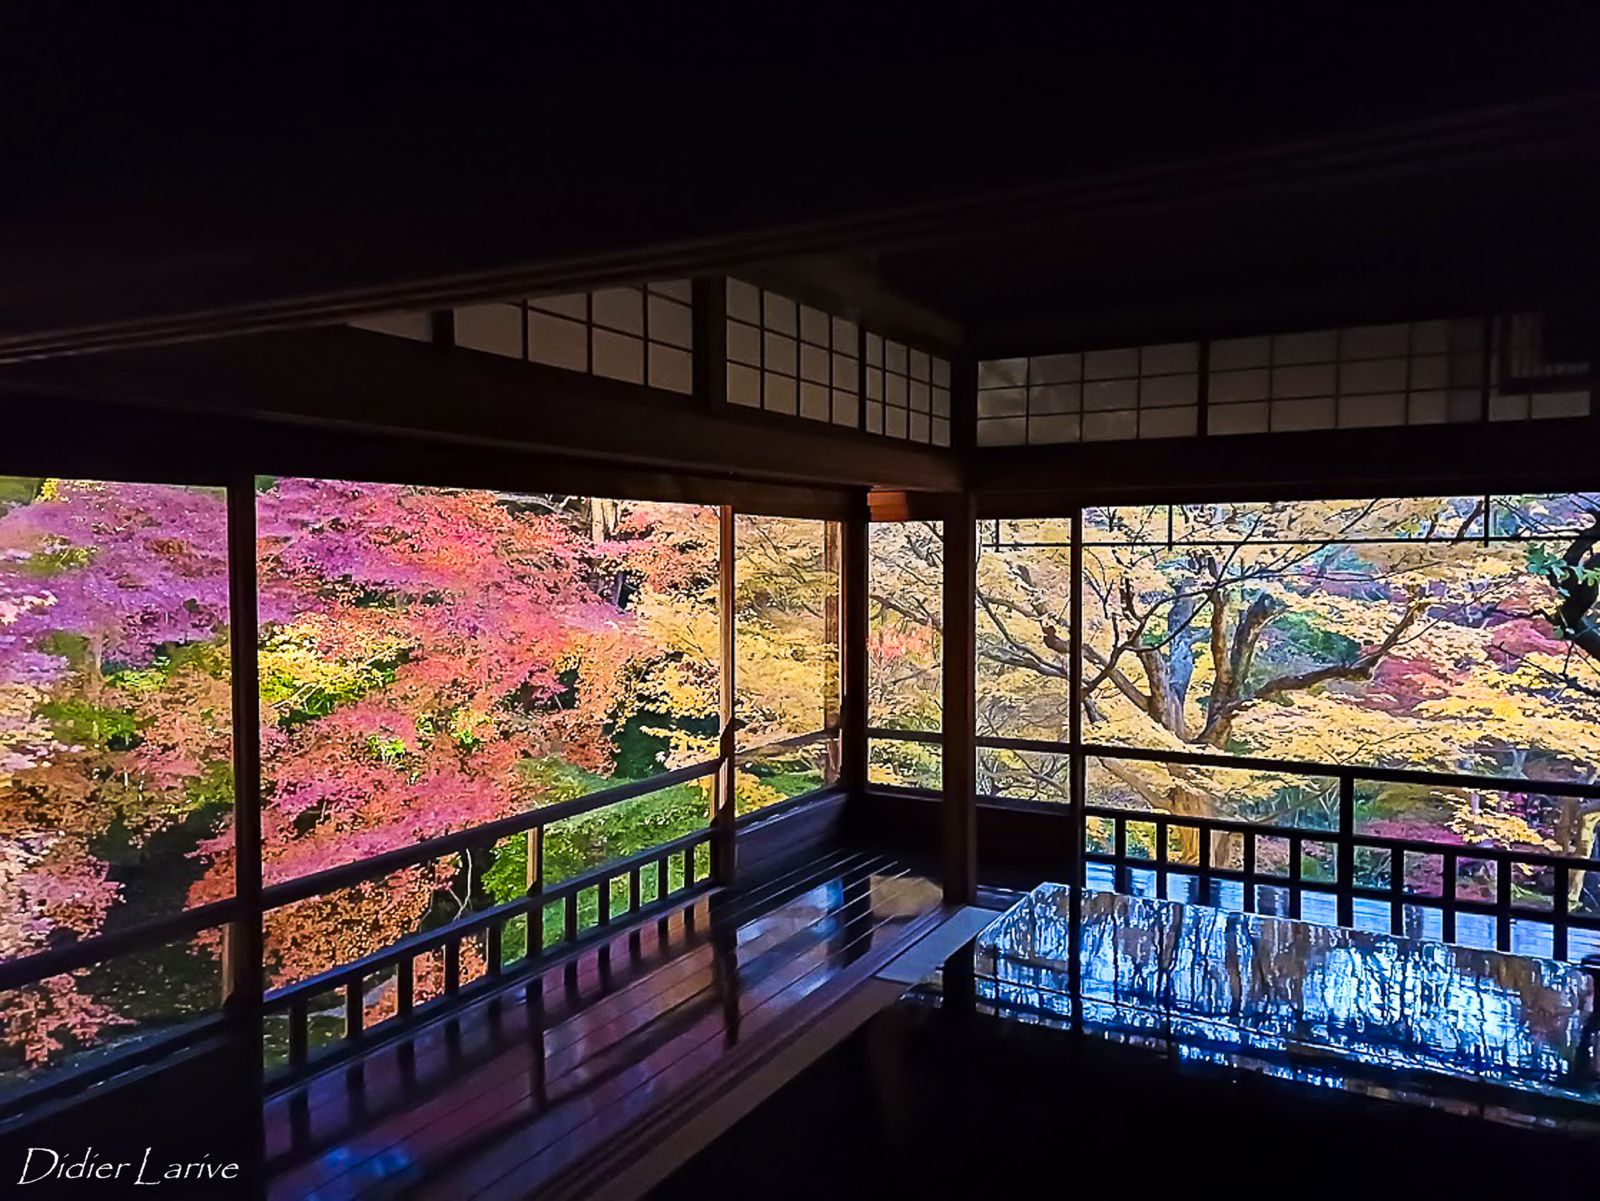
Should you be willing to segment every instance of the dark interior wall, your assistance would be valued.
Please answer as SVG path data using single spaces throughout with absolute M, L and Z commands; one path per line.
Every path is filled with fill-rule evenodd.
M 211 1037 L 99 1087 L 32 1110 L 0 1126 L 0 1156 L 9 1171 L 21 1168 L 31 1146 L 61 1151 L 63 1164 L 82 1158 L 86 1146 L 100 1162 L 139 1164 L 148 1147 L 158 1148 L 149 1176 L 159 1178 L 165 1161 L 209 1158 L 212 1163 L 239 1162 L 243 1180 L 260 1179 L 260 1096 L 257 1083 L 260 1043 L 243 1030 L 236 1036 Z M 110 1196 L 136 1195 L 130 1167 L 122 1178 L 126 1191 L 94 1179 L 34 1182 L 22 1196 L 71 1197 L 104 1188 Z M 214 1184 L 166 1184 L 161 1187 L 178 1197 L 211 1198 L 217 1196 Z M 41 1155 L 33 1171 L 48 1161 Z
M 981 801 L 977 807 L 977 844 L 980 854 L 980 876 L 984 884 L 1026 880 L 1030 886 L 1042 879 L 1060 879 L 1070 863 L 1072 826 L 1069 814 L 1060 807 L 1034 802 L 1010 801 L 1002 803 Z M 936 856 L 939 849 L 941 800 L 937 794 L 923 795 L 885 788 L 852 798 L 844 813 L 840 829 L 843 836 L 867 845 L 893 847 L 897 853 Z

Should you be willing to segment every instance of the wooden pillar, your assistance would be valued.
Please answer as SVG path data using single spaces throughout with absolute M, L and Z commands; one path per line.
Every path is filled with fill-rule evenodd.
M 692 284 L 693 393 L 696 401 L 707 408 L 726 404 L 726 279 L 722 276 L 695 278 Z
M 1084 626 L 1083 605 L 1083 508 L 1075 504 L 1071 514 L 1069 562 L 1070 597 L 1069 602 L 1069 778 L 1071 810 L 1072 847 L 1070 869 L 1072 887 L 1069 898 L 1069 994 L 1072 999 L 1072 1029 L 1079 1034 L 1083 1029 L 1082 980 L 1082 932 L 1086 878 L 1086 758 L 1083 752 L 1083 676 L 1082 659 Z M 1165 827 L 1158 829 L 1158 855 L 1164 858 L 1166 843 Z
M 735 514 L 732 506 L 724 505 L 720 510 L 718 614 L 720 659 L 719 732 L 718 751 L 720 762 L 713 784 L 710 820 L 715 834 L 711 843 L 712 875 L 717 884 L 728 885 L 734 883 L 736 862 L 735 761 L 737 749 L 736 725 L 735 558 Z
M 526 862 L 526 893 L 531 898 L 540 898 L 544 890 L 544 826 L 538 825 L 527 831 L 525 848 Z M 527 911 L 527 942 L 526 953 L 530 958 L 541 954 L 544 948 L 544 921 L 545 905 L 541 899 Z
M 951 449 L 969 466 L 976 446 L 977 379 L 978 369 L 977 360 L 970 355 L 960 354 L 951 357 Z
M 842 629 L 842 656 L 841 765 L 840 780 L 853 796 L 866 791 L 868 774 L 868 638 L 869 632 L 868 575 L 870 526 L 866 499 L 864 495 L 852 507 L 852 515 L 843 523 L 841 587 L 843 612 Z
M 258 1094 L 264 1086 L 263 1038 L 264 1028 L 263 1002 L 265 987 L 261 812 L 259 642 L 255 476 L 252 472 L 231 475 L 226 489 L 228 566 L 232 754 L 235 839 L 234 884 L 239 910 L 223 936 L 223 1008 L 239 1034 L 234 1042 L 241 1072 Z M 265 1162 L 266 1126 L 256 1122 L 251 1157 L 256 1163 Z
M 836 783 L 842 775 L 842 698 L 844 659 L 844 593 L 845 589 L 843 563 L 844 522 L 826 520 L 823 524 L 823 578 L 837 582 L 824 598 L 824 641 L 828 654 L 822 685 L 822 708 L 823 728 L 832 732 L 823 742 L 823 777 L 826 784 Z
M 1083 688 L 1083 507 L 1077 504 L 1072 511 L 1070 521 L 1069 578 L 1072 591 L 1069 600 L 1069 772 L 1069 793 L 1073 820 L 1072 883 L 1081 889 L 1086 883 L 1086 758 L 1082 752 L 1084 707 Z
M 943 775 L 942 832 L 945 902 L 953 904 L 970 904 L 975 900 L 977 881 L 976 816 L 975 665 L 976 515 L 972 493 L 949 494 L 943 507 L 945 560 L 943 595 Z
M 260 698 L 257 654 L 258 642 L 256 515 L 254 475 L 245 473 L 227 486 L 227 518 L 230 628 L 229 637 L 232 717 L 232 753 L 234 780 L 235 888 L 241 912 L 225 933 L 224 980 L 226 1009 L 238 1016 L 259 1017 L 264 988 L 263 950 L 260 751 Z

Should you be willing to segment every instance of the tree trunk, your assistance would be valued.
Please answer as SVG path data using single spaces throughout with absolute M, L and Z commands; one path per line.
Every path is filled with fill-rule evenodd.
M 1579 812 L 1579 798 L 1567 796 L 1558 799 L 1558 813 L 1554 828 L 1554 838 L 1558 846 L 1559 853 L 1574 855 L 1580 833 Z
M 1581 870 L 1574 870 L 1569 873 L 1569 903 L 1576 907 L 1580 906 L 1600 913 L 1600 874 Z M 1577 853 L 1590 858 L 1600 849 L 1600 810 L 1581 815 L 1578 824 L 1579 831 Z
M 1208 793 L 1182 784 L 1174 784 L 1168 794 L 1170 799 L 1169 812 L 1175 816 L 1204 819 L 1215 819 L 1218 815 L 1215 798 Z M 1213 831 L 1210 836 L 1210 866 L 1215 867 L 1242 866 L 1240 835 L 1227 831 Z M 1179 855 L 1184 862 L 1198 863 L 1199 830 L 1191 827 L 1179 827 L 1176 831 Z

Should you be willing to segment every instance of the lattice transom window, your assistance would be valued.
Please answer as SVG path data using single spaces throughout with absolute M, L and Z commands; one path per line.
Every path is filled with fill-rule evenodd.
M 730 403 L 852 427 L 859 425 L 859 331 L 855 322 L 731 278 L 727 282 L 727 399 Z
M 1225 434 L 1511 420 L 1585 415 L 1590 411 L 1587 387 L 1563 391 L 1501 390 L 1499 351 L 1488 319 L 1429 320 L 1219 340 L 1210 344 L 1208 433 Z
M 1199 342 L 1186 342 L 986 361 L 979 366 L 977 442 L 981 445 L 1009 445 L 1191 436 L 1198 431 Z
M 1548 334 L 1539 315 L 1516 315 L 1497 322 L 1487 318 L 1437 319 L 992 360 L 979 363 L 977 442 L 983 446 L 1122 440 L 1588 416 L 1590 412 L 1591 365 L 1574 357 L 1568 339 Z
M 693 326 L 690 282 L 685 279 L 463 307 L 454 311 L 456 346 L 685 394 L 693 392 Z
M 1480 410 L 1484 366 L 1482 321 L 1429 321 L 1219 340 L 1211 346 L 1209 432 L 1220 434 L 1476 420 Z
M 870 432 L 938 446 L 950 446 L 950 370 L 949 361 L 869 332 L 866 336 L 866 429 Z

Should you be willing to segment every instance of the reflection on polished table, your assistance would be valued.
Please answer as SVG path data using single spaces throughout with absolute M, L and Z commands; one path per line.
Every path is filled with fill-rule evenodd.
M 1403 1195 L 1592 1197 L 1600 1171 L 1600 1094 L 1593 1067 L 1596 985 L 1589 969 L 1559 962 L 1162 900 L 1086 890 L 1082 895 L 1081 1016 L 1074 1005 L 1069 888 L 1047 883 L 1026 894 L 990 895 L 1010 907 L 959 953 L 678 1171 L 656 1192 L 660 1201 L 699 1201 L 730 1180 L 758 1181 L 762 1197 L 1030 1196 L 1074 1189 L 1134 1197 L 1175 1190 L 1244 1197 L 1390 1198 Z M 769 1165 L 796 1147 L 821 1145 L 845 1172 L 774 1176 Z
M 1306 1081 L 1352 1088 L 1364 1088 L 1375 1071 L 1392 1077 L 1434 1077 L 1567 1101 L 1593 1103 L 1600 1123 L 1600 1084 L 1595 1071 L 1596 972 L 1567 962 L 1152 898 L 1085 889 L 1082 895 L 1081 984 L 1083 1026 L 1106 1037 L 1161 1040 L 1190 1058 L 1244 1065 Z M 1072 888 L 1047 882 L 1023 897 L 976 940 L 977 998 L 1000 1014 L 1032 1021 L 1070 1023 L 1077 1017 L 1072 974 Z

